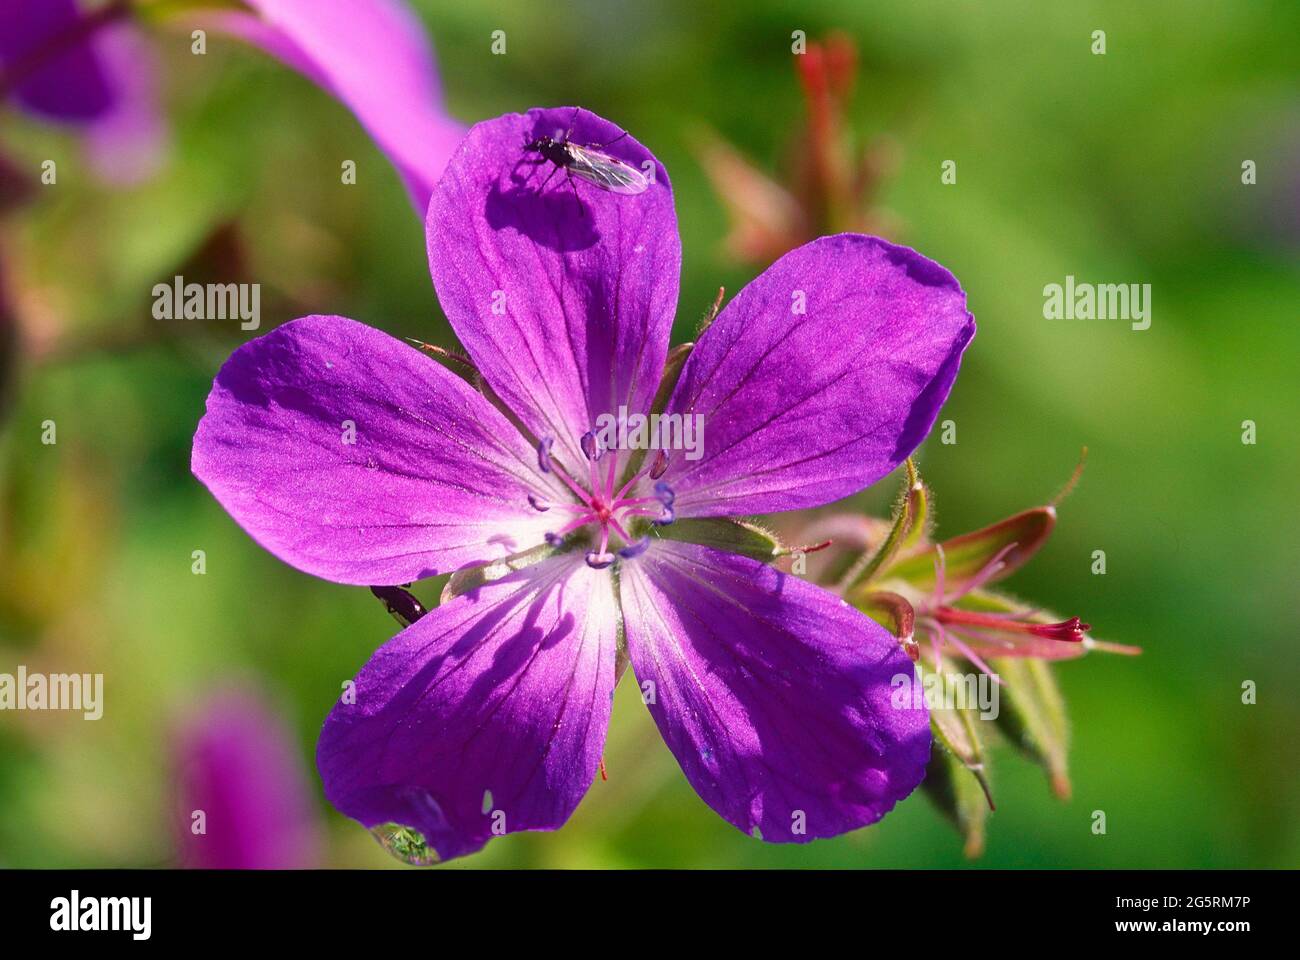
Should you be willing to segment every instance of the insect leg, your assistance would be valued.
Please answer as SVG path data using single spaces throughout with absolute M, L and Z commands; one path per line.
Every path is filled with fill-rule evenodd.
M 598 149 L 604 149 L 611 145 L 620 141 L 628 136 L 628 132 L 625 130 L 617 137 L 603 144 L 595 145 Z
M 550 181 L 558 170 L 561 169 L 559 165 L 555 165 L 552 170 L 538 190 L 539 195 L 543 192 Z
M 580 216 L 585 217 L 585 206 L 582 202 L 578 194 L 574 181 L 571 168 L 566 168 L 567 179 L 573 193 L 574 198 L 578 208 Z
M 537 168 L 541 163 L 546 162 L 544 157 L 531 158 L 529 157 L 521 157 L 515 164 L 511 171 L 511 178 L 514 179 L 521 166 L 527 166 L 530 168 L 528 176 L 524 177 L 525 182 L 531 178 Z

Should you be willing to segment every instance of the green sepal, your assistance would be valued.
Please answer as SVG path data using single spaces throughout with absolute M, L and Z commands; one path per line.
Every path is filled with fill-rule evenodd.
M 928 497 L 914 461 L 909 457 L 905 462 L 906 470 L 903 486 L 895 506 L 893 521 L 888 534 L 874 553 L 863 553 L 839 578 L 840 593 L 846 594 L 870 582 L 906 543 L 911 542 L 922 534 L 923 519 L 928 510 Z
M 791 552 L 775 535 L 754 523 L 725 518 L 682 518 L 666 526 L 653 528 L 654 534 L 664 539 L 692 543 L 766 562 L 770 562 Z
M 930 718 L 936 746 L 941 746 L 953 755 L 979 786 L 989 809 L 995 808 L 986 771 L 987 763 L 983 744 L 974 719 L 975 711 L 968 708 L 952 708 L 931 705 Z M 952 683 L 949 676 L 954 670 L 948 661 L 941 659 L 937 673 L 943 685 L 943 695 L 937 698 L 943 704 L 955 698 L 948 696 L 948 688 Z M 926 684 L 926 675 L 935 676 L 935 672 L 926 670 L 918 663 L 915 682 Z
M 899 594 L 886 591 L 861 592 L 848 598 L 855 607 L 893 634 L 899 641 L 905 652 L 914 663 L 919 659 L 919 648 L 914 636 L 915 612 L 911 603 Z
M 983 787 L 958 758 L 939 743 L 936 737 L 922 788 L 931 801 L 956 828 L 963 837 L 965 855 L 972 860 L 983 853 L 985 839 L 985 825 L 990 807 Z
M 936 564 L 941 548 L 944 560 L 945 581 L 950 584 L 958 584 L 978 574 L 998 552 L 1011 544 L 1016 544 L 1002 559 L 1002 566 L 993 580 L 1001 579 L 1009 575 L 1030 559 L 1045 542 L 1055 525 L 1056 513 L 1054 507 L 1046 506 L 1027 510 L 982 529 L 958 536 L 910 555 L 887 567 L 881 576 L 882 580 L 902 579 L 920 590 L 932 589 L 936 579 Z
M 1022 657 L 1005 657 L 991 660 L 990 665 L 1004 681 L 997 724 L 1012 744 L 1047 771 L 1054 794 L 1063 800 L 1069 798 L 1071 791 L 1068 769 L 1069 732 L 1065 704 L 1048 663 L 1037 659 Z

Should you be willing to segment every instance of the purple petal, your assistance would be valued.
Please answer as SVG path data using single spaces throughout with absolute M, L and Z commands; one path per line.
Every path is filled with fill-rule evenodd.
M 230 514 L 255 540 L 282 560 L 311 574 L 345 584 L 396 585 L 501 557 L 540 543 L 551 522 L 528 505 L 529 493 L 548 501 L 562 496 L 561 490 L 536 470 L 535 454 L 504 416 L 460 378 L 414 348 L 372 328 L 341 317 L 310 316 L 285 325 L 237 349 L 218 374 L 194 439 L 192 470 Z
M 14 96 L 23 107 L 47 119 L 83 124 L 102 115 L 113 106 L 115 97 L 103 64 L 90 40 L 84 39 L 67 45 L 62 52 L 26 76 L 14 91 Z M 82 14 L 75 0 L 31 0 L 15 2 L 0 3 L 0 66 L 7 68 L 21 67 L 26 57 L 39 54 L 42 48 L 57 42 L 59 37 L 75 27 Z
M 283 722 L 260 698 L 247 691 L 230 690 L 208 699 L 185 723 L 174 743 L 177 780 L 176 805 L 181 863 L 186 867 L 209 869 L 297 869 L 315 867 L 319 858 L 317 815 L 310 798 L 301 756 Z M 204 815 L 200 822 L 193 818 L 198 810 Z M 201 821 L 202 832 L 194 830 Z
M 166 137 L 166 126 L 157 97 L 157 60 L 152 46 L 144 35 L 129 24 L 108 27 L 94 42 L 104 64 L 110 85 L 115 95 L 113 106 L 92 122 L 86 130 L 86 140 L 93 167 L 102 181 L 117 185 L 130 185 L 147 179 L 157 171 L 163 159 Z
M 356 677 L 355 703 L 339 702 L 326 720 L 316 755 L 327 798 L 341 811 L 369 827 L 393 822 L 417 829 L 444 860 L 474 852 L 496 833 L 556 829 L 566 821 L 595 777 L 603 747 L 613 693 L 618 614 L 611 579 L 570 555 L 549 559 L 436 608 L 381 648 Z
M 578 440 L 602 414 L 616 414 L 623 403 L 634 413 L 647 410 L 662 371 L 678 290 L 681 248 L 667 173 L 646 149 L 614 125 L 589 112 L 569 107 L 510 114 L 476 125 L 453 158 L 432 199 L 426 228 L 432 277 L 442 305 L 459 338 L 492 387 L 535 435 L 554 437 L 557 454 L 570 470 L 584 462 Z M 653 171 L 654 181 L 643 193 L 629 196 L 608 192 L 546 163 L 530 166 L 524 143 L 538 136 L 564 137 L 571 125 L 574 144 L 608 144 L 605 153 L 639 170 Z
M 963 351 L 975 332 L 959 283 L 945 269 L 909 249 L 859 234 L 820 238 L 785 255 L 739 293 L 708 328 L 689 357 L 667 411 L 702 416 L 702 458 L 673 457 L 665 478 L 677 493 L 678 515 L 709 516 L 775 512 L 821 505 L 855 493 L 887 474 L 906 458 L 929 432 L 955 378 Z
M 433 53 L 420 23 L 403 3 L 392 0 L 247 0 L 261 18 L 235 12 L 215 12 L 204 17 L 205 23 L 256 45 L 303 74 L 346 104 L 399 171 L 421 216 L 427 208 L 429 197 L 454 149 L 464 135 L 464 128 L 444 113 Z
M 765 841 L 796 842 L 832 836 L 875 822 L 915 788 L 923 778 L 931 744 L 926 709 L 894 707 L 890 679 L 902 675 L 912 679 L 914 668 L 892 635 L 830 593 L 756 561 L 694 545 L 661 540 L 641 558 L 622 567 L 621 598 L 631 664 L 660 731 L 697 793 L 726 820 L 749 834 L 757 827 Z

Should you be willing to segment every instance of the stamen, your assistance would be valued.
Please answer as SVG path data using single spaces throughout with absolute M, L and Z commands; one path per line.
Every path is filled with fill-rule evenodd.
M 675 500 L 675 494 L 671 487 L 666 482 L 660 481 L 654 485 L 655 493 L 659 500 L 667 507 L 671 507 Z
M 616 559 L 615 555 L 607 552 L 600 553 L 594 552 L 588 552 L 584 558 L 588 566 L 594 569 L 603 569 L 611 565 Z
M 616 501 L 615 507 L 620 509 L 632 507 L 650 503 L 657 503 L 662 504 L 662 500 L 657 496 L 651 497 L 642 497 Z
M 673 507 L 669 505 L 665 505 L 662 514 L 657 518 L 652 521 L 654 525 L 661 526 L 671 525 L 675 520 L 675 512 Z
M 1002 548 L 966 583 L 962 586 L 959 592 L 952 597 L 948 598 L 949 602 L 953 602 L 982 587 L 1005 568 L 1005 559 L 1019 544 L 1015 540 Z
M 632 543 L 632 538 L 628 532 L 612 516 L 608 522 L 614 529 L 617 534 L 623 539 L 625 543 Z
M 582 451 L 589 461 L 595 462 L 599 460 L 604 451 L 599 445 L 596 440 L 594 432 L 589 431 L 580 438 L 580 446 Z
M 647 535 L 634 543 L 631 543 L 618 551 L 619 558 L 627 559 L 631 559 L 644 553 L 648 548 L 651 538 Z
M 544 473 L 555 473 L 574 493 L 583 504 L 590 506 L 591 502 L 590 496 L 578 486 L 565 470 L 558 464 L 552 462 L 550 454 L 553 444 L 553 437 L 543 437 L 538 443 L 538 461 L 539 469 Z
M 937 607 L 943 604 L 944 600 L 946 572 L 946 556 L 941 544 L 936 544 L 935 574 L 935 585 L 933 605 Z
M 595 519 L 595 515 L 591 513 L 586 513 L 569 523 L 557 531 L 545 533 L 545 538 L 547 543 L 552 546 L 558 546 L 560 542 L 567 534 L 585 525 Z
M 649 469 L 649 475 L 652 480 L 658 480 L 666 471 L 669 464 L 669 458 L 666 452 L 662 449 L 657 451 Z
M 945 642 L 951 645 L 963 656 L 992 679 L 994 683 L 1001 686 L 1005 685 L 1001 679 L 973 649 L 959 639 L 954 633 L 947 630 L 937 621 L 932 621 L 932 625 Z
M 533 494 L 527 494 L 527 499 L 530 505 L 538 512 L 545 512 L 549 510 L 550 506 L 542 501 Z
M 604 494 L 606 501 L 613 503 L 613 495 L 618 457 L 617 449 L 610 458 L 607 473 Z

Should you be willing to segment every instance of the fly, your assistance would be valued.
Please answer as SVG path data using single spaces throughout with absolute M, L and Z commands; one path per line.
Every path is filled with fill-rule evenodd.
M 578 178 L 608 192 L 624 195 L 635 195 L 644 192 L 650 184 L 650 179 L 635 167 L 604 152 L 605 149 L 627 136 L 626 131 L 607 143 L 595 145 L 581 145 L 571 141 L 572 125 L 561 140 L 547 136 L 539 137 L 525 144 L 524 149 L 539 154 L 536 159 L 528 162 L 536 165 L 549 161 L 554 167 L 538 191 L 543 192 L 556 172 L 563 168 L 576 199 L 577 191 L 572 179 Z

